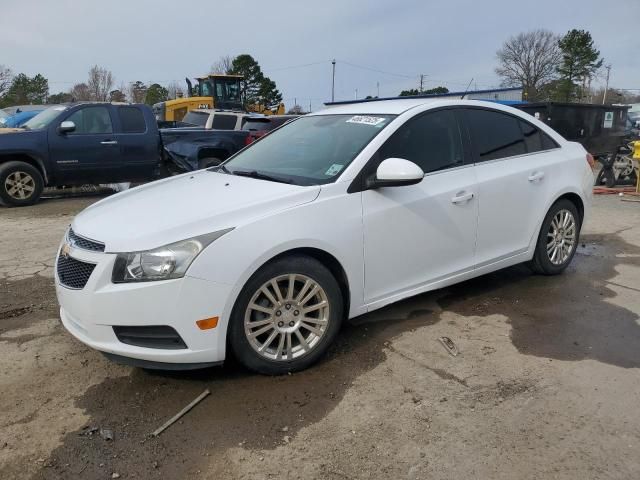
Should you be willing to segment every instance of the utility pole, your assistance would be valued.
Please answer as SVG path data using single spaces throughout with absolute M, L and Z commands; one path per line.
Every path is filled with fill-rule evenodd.
M 358 90 L 356 87 L 355 92 L 355 100 L 359 99 L 358 98 Z
M 602 102 L 603 106 L 605 103 L 608 90 L 609 80 L 610 75 L 611 65 L 609 65 L 605 67 L 607 69 L 606 84 Z
M 336 101 L 335 100 L 335 94 L 334 96 L 335 90 L 335 69 L 336 61 L 334 58 L 332 61 L 332 102 Z
M 311 113 L 312 109 L 311 102 L 311 98 L 309 101 L 309 108 L 308 112 Z
M 295 106 L 299 105 L 297 103 L 297 97 L 294 97 L 294 106 Z
M 424 74 L 420 74 L 420 83 L 419 92 L 421 93 L 423 92 Z
M 380 96 L 379 88 L 380 84 L 379 86 L 379 80 L 377 83 L 377 98 L 381 97 Z

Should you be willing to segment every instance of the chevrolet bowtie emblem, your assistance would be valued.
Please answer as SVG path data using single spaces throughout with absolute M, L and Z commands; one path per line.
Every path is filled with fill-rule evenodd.
M 65 258 L 69 257 L 70 253 L 70 245 L 67 243 L 65 243 L 62 248 L 60 254 Z

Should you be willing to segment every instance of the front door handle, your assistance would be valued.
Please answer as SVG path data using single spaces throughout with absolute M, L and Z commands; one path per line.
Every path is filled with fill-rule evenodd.
M 471 200 L 473 199 L 474 195 L 472 192 L 467 192 L 464 191 L 457 193 L 451 200 L 452 203 L 457 205 L 466 203 Z
M 100 143 L 103 145 L 116 145 L 119 143 L 115 140 L 109 140 L 107 141 L 101 141 Z
M 529 181 L 532 182 L 537 182 L 543 179 L 545 174 L 541 171 L 536 171 L 538 172 L 533 172 L 528 178 Z

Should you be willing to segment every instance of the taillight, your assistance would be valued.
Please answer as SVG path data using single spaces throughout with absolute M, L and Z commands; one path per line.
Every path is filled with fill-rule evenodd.
M 245 146 L 251 144 L 255 139 L 252 134 L 250 134 L 246 136 L 245 141 Z
M 595 170 L 596 166 L 596 163 L 594 157 L 589 152 L 588 154 L 587 152 L 586 157 L 587 162 L 592 170 Z

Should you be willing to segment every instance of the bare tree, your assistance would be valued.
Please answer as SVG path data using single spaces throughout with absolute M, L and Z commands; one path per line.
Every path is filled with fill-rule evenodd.
M 107 101 L 109 97 L 109 94 L 114 84 L 113 74 L 107 69 L 95 65 L 90 70 L 87 85 L 93 98 L 91 99 L 98 101 Z
M 176 81 L 172 81 L 167 87 L 168 93 L 168 98 L 171 99 L 181 98 L 184 94 L 184 90 L 181 85 L 181 84 Z
M 74 85 L 69 92 L 73 102 L 74 101 L 86 101 L 93 100 L 91 91 L 90 90 L 86 83 L 80 83 Z
M 0 64 L 0 97 L 4 95 L 9 89 L 12 83 L 13 77 L 13 73 L 11 69 Z
M 219 58 L 216 62 L 211 65 L 211 72 L 214 73 L 228 74 L 232 69 L 234 57 L 228 55 L 224 55 Z
M 499 66 L 494 70 L 501 79 L 504 86 L 523 86 L 525 97 L 533 100 L 542 86 L 555 79 L 557 72 L 556 68 L 562 57 L 558 43 L 559 37 L 548 30 L 540 29 L 521 33 L 508 39 L 497 52 Z

